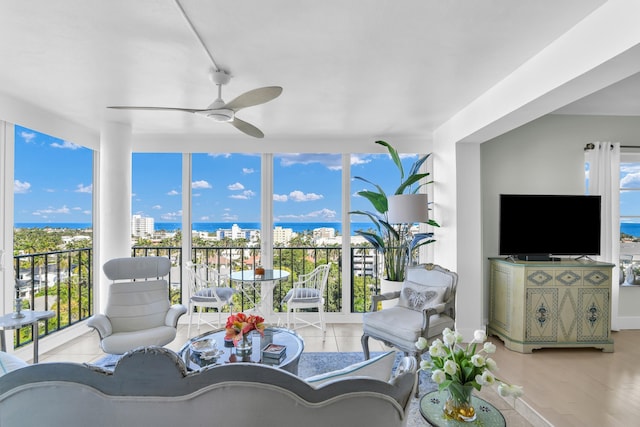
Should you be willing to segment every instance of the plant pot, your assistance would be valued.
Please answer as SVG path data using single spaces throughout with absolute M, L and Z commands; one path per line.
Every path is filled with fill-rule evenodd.
M 380 286 L 380 293 L 387 293 L 391 292 L 400 291 L 404 282 L 402 281 L 392 281 L 385 279 L 381 279 Z M 382 307 L 383 309 L 392 307 L 396 305 L 398 301 L 396 300 L 389 301 L 382 301 Z
M 472 399 L 474 387 L 472 386 L 466 386 L 452 382 L 447 388 L 448 394 L 448 398 L 444 405 L 443 410 L 446 417 L 454 420 L 466 422 L 473 422 L 476 418 L 475 410 L 472 404 Z

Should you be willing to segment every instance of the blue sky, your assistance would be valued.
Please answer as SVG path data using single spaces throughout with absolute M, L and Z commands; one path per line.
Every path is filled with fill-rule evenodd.
M 92 151 L 69 142 L 27 129 L 16 126 L 15 169 L 15 222 L 91 222 L 92 184 Z M 261 158 L 259 154 L 219 154 L 195 153 L 193 157 L 192 195 L 193 199 L 193 222 L 260 222 Z M 334 154 L 290 154 L 274 155 L 274 222 L 341 222 L 341 156 Z M 132 160 L 132 213 L 153 217 L 156 222 L 181 222 L 181 153 L 134 153 Z M 351 157 L 351 175 L 364 177 L 382 185 L 387 192 L 398 185 L 398 173 L 388 155 L 357 154 Z M 352 196 L 352 209 L 370 210 L 368 202 L 358 196 Z M 364 183 L 352 180 L 352 194 L 367 187 Z M 405 168 L 418 157 L 406 156 L 403 161 Z M 366 222 L 367 218 L 355 216 L 353 222 Z

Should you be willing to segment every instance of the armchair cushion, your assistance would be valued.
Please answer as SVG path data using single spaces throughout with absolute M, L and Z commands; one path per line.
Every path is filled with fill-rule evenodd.
M 425 286 L 425 285 L 408 281 L 403 284 L 398 302 L 398 305 L 412 310 L 421 311 L 427 308 L 434 307 L 442 303 L 445 299 L 445 297 L 448 292 L 448 287 L 444 286 Z
M 294 288 L 289 290 L 285 296 L 282 302 L 287 302 L 292 299 L 294 300 L 299 299 L 303 299 L 307 302 L 317 302 L 321 300 L 320 290 L 313 288 Z
M 386 382 L 390 380 L 393 366 L 396 356 L 396 351 L 390 351 L 377 357 L 353 364 L 344 368 L 326 373 L 306 378 L 305 381 L 314 387 L 317 387 L 327 382 L 352 377 L 365 377 L 377 379 Z
M 397 305 L 380 311 L 364 313 L 363 329 L 365 334 L 375 337 L 383 341 L 395 343 L 397 348 L 403 349 L 411 349 L 415 348 L 415 343 L 422 334 L 423 320 L 423 312 L 413 310 L 403 307 Z M 443 314 L 435 314 L 430 316 L 428 334 L 430 338 L 441 334 L 445 327 L 452 327 L 452 318 Z M 389 325 L 394 325 L 392 329 Z
M 217 287 L 215 288 L 206 288 L 198 290 L 195 294 L 192 295 L 192 300 L 196 302 L 207 302 L 211 300 L 214 296 L 223 301 L 228 301 L 236 291 L 234 289 L 227 287 Z
M 4 376 L 3 375 L 15 370 L 29 365 L 29 364 L 15 356 L 15 355 L 0 351 L 0 377 Z
M 141 346 L 142 343 L 150 345 L 161 346 L 174 340 L 176 335 L 176 328 L 168 326 L 158 326 L 158 327 L 146 329 L 138 331 L 124 332 L 111 335 L 102 339 L 101 344 L 104 351 L 111 354 L 121 354 Z

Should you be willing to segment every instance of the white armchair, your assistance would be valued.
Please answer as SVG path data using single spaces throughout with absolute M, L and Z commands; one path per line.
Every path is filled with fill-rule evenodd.
M 169 285 L 164 277 L 168 275 L 171 265 L 167 258 L 158 257 L 114 258 L 104 264 L 103 271 L 108 278 L 113 281 L 109 288 L 107 305 L 104 314 L 97 314 L 88 319 L 88 326 L 95 329 L 100 337 L 100 345 L 104 352 L 112 354 L 121 354 L 141 346 L 163 346 L 174 340 L 177 332 L 177 323 L 180 316 L 186 313 L 186 307 L 181 304 L 169 305 Z
M 458 275 L 438 265 L 430 264 L 423 264 L 407 268 L 407 276 L 400 291 L 373 296 L 371 311 L 363 314 L 363 334 L 361 340 L 365 359 L 369 358 L 368 338 L 373 338 L 398 349 L 408 355 L 412 355 L 419 361 L 422 352 L 415 347 L 415 343 L 421 336 L 430 341 L 441 335 L 445 328 L 455 329 L 455 298 Z M 378 301 L 397 299 L 397 305 L 377 311 Z

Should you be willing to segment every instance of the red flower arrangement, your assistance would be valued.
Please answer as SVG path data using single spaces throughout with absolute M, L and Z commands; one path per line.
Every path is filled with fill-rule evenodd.
M 263 337 L 265 327 L 264 320 L 261 316 L 253 315 L 248 316 L 243 313 L 231 314 L 228 318 L 227 317 L 225 340 L 233 340 L 235 346 L 236 344 L 244 338 L 244 336 L 253 330 L 257 330 Z

